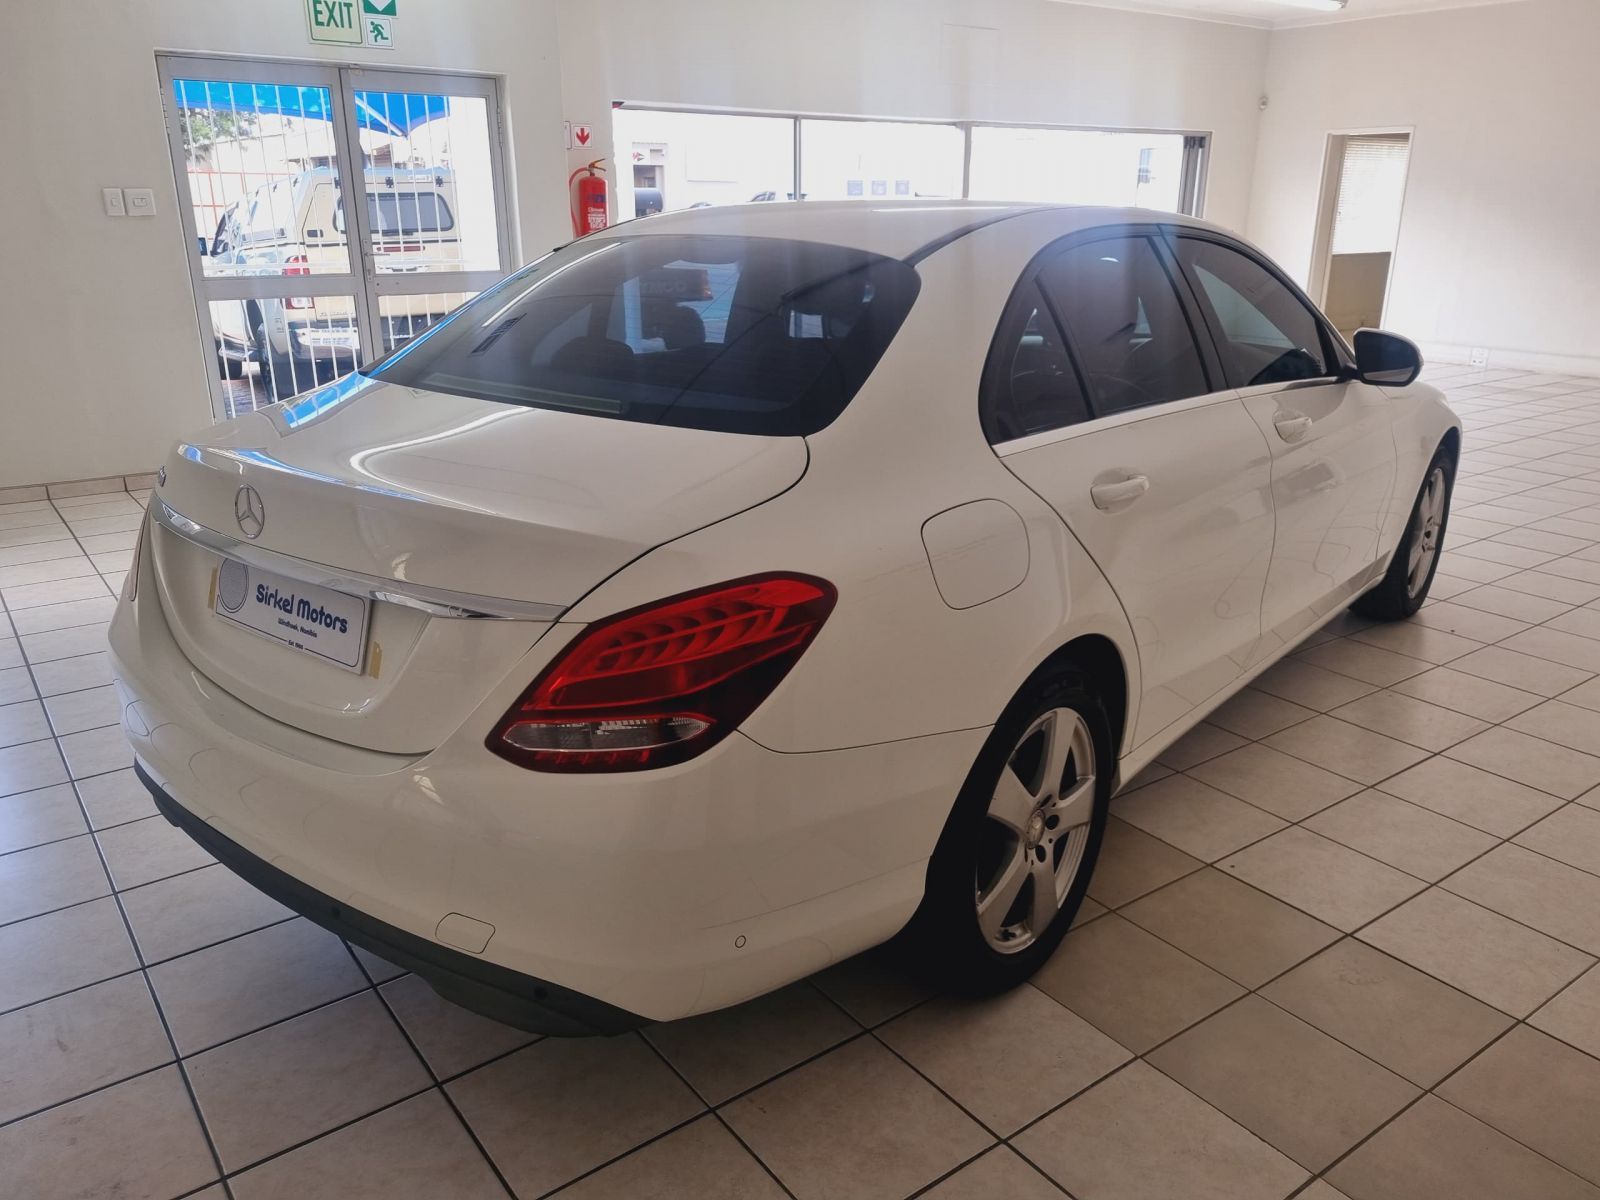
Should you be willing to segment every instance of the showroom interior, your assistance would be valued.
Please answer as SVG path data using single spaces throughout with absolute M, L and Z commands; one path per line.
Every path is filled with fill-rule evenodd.
M 794 6 L 721 0 L 98 0 L 0 9 L 0 207 L 8 245 L 0 329 L 6 373 L 0 441 L 0 1195 L 20 1200 L 436 1197 L 1226 1200 L 1600 1200 L 1600 136 L 1600 0 L 835 0 Z M 813 206 L 939 209 L 1010 201 L 1182 214 L 1243 240 L 1319 307 L 1343 343 L 1378 327 L 1410 339 L 1463 430 L 1445 545 L 1421 609 L 1392 624 L 1330 606 L 1216 708 L 1117 783 L 1085 896 L 1054 954 L 1021 986 L 973 999 L 930 982 L 895 942 L 847 955 L 818 940 L 794 981 L 589 1038 L 540 1033 L 483 1015 L 252 877 L 157 802 L 123 725 L 149 740 L 107 644 L 113 620 L 153 578 L 144 554 L 165 487 L 223 459 L 272 476 L 260 430 L 333 429 L 366 367 L 447 337 L 449 313 L 585 233 L 633 222 L 708 221 L 741 204 L 768 234 Z M 648 496 L 655 474 L 552 469 L 548 490 L 579 514 L 619 490 L 640 529 L 606 534 L 644 554 L 688 500 Z M 375 430 L 344 453 L 378 538 L 393 496 L 369 457 L 432 436 Z M 193 671 L 234 740 L 269 721 Z M 229 486 L 229 546 L 245 554 L 261 496 Z M 476 953 L 494 929 L 454 912 L 436 939 Z M 435 614 L 491 586 L 448 581 L 430 594 Z M 732 495 L 755 467 L 730 449 L 715 470 Z M 466 650 L 437 673 L 433 704 L 447 710 Z M 422 491 L 460 482 L 417 449 Z M 229 772 L 192 751 L 193 777 L 240 788 Z M 718 271 L 657 274 L 713 294 Z M 885 467 L 915 473 L 916 429 Z M 795 887 L 793 862 L 772 861 L 771 889 Z M 660 828 L 664 858 L 699 831 Z M 568 856 L 573 878 L 601 852 L 587 845 Z M 321 885 L 359 915 L 364 892 Z

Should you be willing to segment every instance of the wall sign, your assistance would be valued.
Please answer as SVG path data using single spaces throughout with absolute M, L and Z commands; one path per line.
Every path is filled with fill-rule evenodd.
M 363 42 L 363 32 L 358 10 L 358 0 L 305 0 L 309 39 L 314 43 L 357 45 Z

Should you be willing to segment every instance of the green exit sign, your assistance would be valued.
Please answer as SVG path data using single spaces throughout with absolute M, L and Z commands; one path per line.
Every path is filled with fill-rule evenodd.
M 357 0 L 305 0 L 309 35 L 312 42 L 357 45 L 363 42 L 362 19 Z M 393 8 L 394 0 L 390 0 L 390 8 Z

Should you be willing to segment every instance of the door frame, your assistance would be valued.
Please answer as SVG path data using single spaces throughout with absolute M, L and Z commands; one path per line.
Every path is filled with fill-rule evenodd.
M 1324 310 L 1331 267 L 1331 250 L 1346 144 L 1351 137 L 1405 135 L 1408 142 L 1407 172 L 1402 193 L 1399 229 L 1403 227 L 1405 207 L 1411 181 L 1411 155 L 1415 153 L 1416 135 L 1414 126 L 1395 126 L 1357 127 L 1331 130 L 1326 134 L 1310 261 L 1305 292 L 1313 301 L 1319 312 Z M 1398 258 L 1399 240 L 1397 232 L 1396 246 L 1392 251 L 1385 286 L 1382 315 L 1387 316 L 1390 291 Z

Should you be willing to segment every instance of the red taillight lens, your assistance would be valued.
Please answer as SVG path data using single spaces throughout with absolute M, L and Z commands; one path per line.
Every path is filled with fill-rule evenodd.
M 307 275 L 311 274 L 307 257 L 303 255 L 294 255 L 285 260 L 281 274 L 286 276 L 295 275 Z M 302 297 L 285 298 L 284 304 L 286 308 L 298 309 L 310 307 L 313 302 L 310 298 Z
M 590 625 L 536 680 L 490 735 L 487 748 L 521 766 L 552 771 L 617 771 L 650 768 L 687 760 L 719 741 L 762 702 L 804 652 L 835 605 L 836 591 L 830 583 L 806 576 L 776 574 L 751 577 L 663 601 Z

